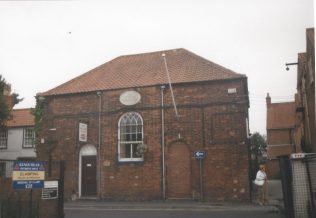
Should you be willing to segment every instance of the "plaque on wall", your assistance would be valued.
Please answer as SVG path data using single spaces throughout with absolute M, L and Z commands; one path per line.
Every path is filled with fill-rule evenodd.
M 134 105 L 138 103 L 141 99 L 141 95 L 138 92 L 134 91 L 126 91 L 121 94 L 119 99 L 122 104 L 128 106 Z
M 87 142 L 87 124 L 85 123 L 79 123 L 79 141 L 82 142 Z

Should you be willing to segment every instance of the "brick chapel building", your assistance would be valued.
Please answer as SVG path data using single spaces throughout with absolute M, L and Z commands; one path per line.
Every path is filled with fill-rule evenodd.
M 248 120 L 248 110 L 249 106 L 247 80 L 245 75 L 236 73 L 184 49 L 176 49 L 149 53 L 121 56 L 110 61 L 49 91 L 38 94 L 43 101 L 43 120 L 40 142 L 37 146 L 39 159 L 48 160 L 47 145 L 50 130 L 54 130 L 54 145 L 50 152 L 52 160 L 66 160 L 65 189 L 65 197 L 94 197 L 109 200 L 193 199 L 249 201 L 249 185 Z M 196 151 L 205 151 L 205 159 L 199 160 L 194 155 Z M 169 85 L 168 74 L 172 85 Z

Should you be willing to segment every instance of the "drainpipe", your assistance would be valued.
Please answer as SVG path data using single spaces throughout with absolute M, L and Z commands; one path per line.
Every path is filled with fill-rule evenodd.
M 98 145 L 99 149 L 98 156 L 99 174 L 98 178 L 99 180 L 99 185 L 98 187 L 99 191 L 99 195 L 100 199 L 102 197 L 101 184 L 101 114 L 102 98 L 102 94 L 100 90 L 99 92 L 98 90 L 97 95 L 99 98 L 99 104 L 98 121 Z
M 164 93 L 165 85 L 163 85 L 159 88 L 161 88 L 161 137 L 162 155 L 162 183 L 163 195 L 163 199 L 166 199 L 166 193 L 165 176 L 165 144 L 164 121 Z
M 307 130 L 308 146 L 310 146 L 311 142 L 311 137 L 310 124 L 310 120 L 308 104 L 306 93 L 305 80 L 305 78 L 303 78 L 302 81 L 302 88 L 303 100 L 303 104 L 305 108 L 305 114 L 306 126 L 308 126 L 304 129 Z M 306 73 L 306 70 L 305 71 Z

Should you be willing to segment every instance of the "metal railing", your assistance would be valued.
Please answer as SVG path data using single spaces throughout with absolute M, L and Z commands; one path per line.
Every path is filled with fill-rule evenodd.
M 315 204 L 316 196 L 316 154 L 293 154 L 290 156 L 285 156 L 279 157 L 280 168 L 281 172 L 284 204 L 285 214 L 287 218 L 315 218 L 316 216 Z

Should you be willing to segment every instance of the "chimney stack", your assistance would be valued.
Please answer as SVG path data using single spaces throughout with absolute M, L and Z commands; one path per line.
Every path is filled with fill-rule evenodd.
M 266 102 L 267 108 L 270 107 L 271 103 L 271 96 L 270 98 L 269 93 L 267 93 Z

